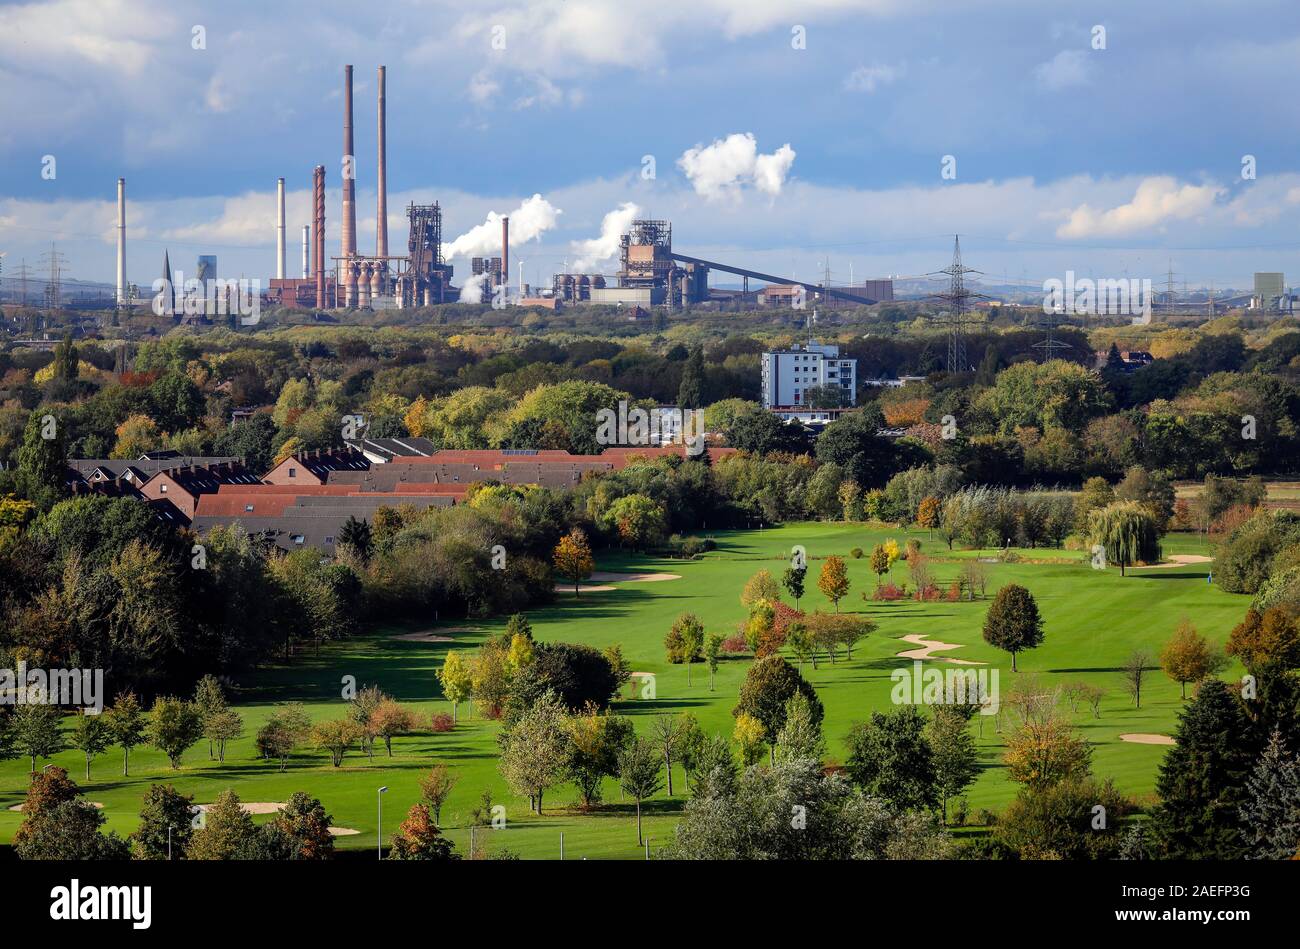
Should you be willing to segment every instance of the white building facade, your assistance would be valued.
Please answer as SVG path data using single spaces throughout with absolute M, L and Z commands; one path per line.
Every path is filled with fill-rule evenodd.
M 762 400 L 765 408 L 806 406 L 808 390 L 820 387 L 835 387 L 841 391 L 841 405 L 847 407 L 856 404 L 856 360 L 840 358 L 838 346 L 809 343 L 803 346 L 795 345 L 791 349 L 763 353 L 762 361 Z

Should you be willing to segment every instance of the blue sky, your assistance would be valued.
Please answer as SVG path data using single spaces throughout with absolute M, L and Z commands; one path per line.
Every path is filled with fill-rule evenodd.
M 1169 265 L 1193 283 L 1246 285 L 1253 270 L 1283 270 L 1300 283 L 1294 220 L 1300 206 L 1296 82 L 1300 50 L 1300 8 L 1294 2 L 1183 0 L 1056 2 L 1037 0 L 666 0 L 651 4 L 574 0 L 537 2 L 193 3 L 158 0 L 58 0 L 0 5 L 0 252 L 32 263 L 56 239 L 78 277 L 109 279 L 113 273 L 113 193 L 119 174 L 129 179 L 132 280 L 153 279 L 166 246 L 176 261 L 216 252 L 223 273 L 269 276 L 274 260 L 274 178 L 289 181 L 289 261 L 295 261 L 312 166 L 326 164 L 332 189 L 339 183 L 342 64 L 354 65 L 360 246 L 373 240 L 375 66 L 388 66 L 390 242 L 404 245 L 406 201 L 440 199 L 449 240 L 539 194 L 546 205 L 533 240 L 517 247 L 530 283 L 582 255 L 576 243 L 598 238 L 604 216 L 630 201 L 643 213 L 673 219 L 676 244 L 687 252 L 809 278 L 829 262 L 834 278 L 923 273 L 945 265 L 954 231 L 962 231 L 968 262 L 995 277 L 1036 282 L 1065 272 L 1161 277 Z M 333 190 L 327 210 L 330 246 L 337 245 L 338 197 Z M 955 179 L 940 176 L 944 155 L 955 158 Z M 641 177 L 645 155 L 655 156 L 655 179 Z M 1255 178 L 1242 179 L 1243 156 L 1254 156 Z M 52 154 L 57 177 L 40 174 Z

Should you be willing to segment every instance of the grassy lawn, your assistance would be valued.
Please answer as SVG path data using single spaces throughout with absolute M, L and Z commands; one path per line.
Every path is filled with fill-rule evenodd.
M 136 749 L 129 778 L 122 778 L 120 748 L 97 759 L 87 783 L 81 753 L 69 750 L 53 759 L 84 785 L 86 799 L 104 803 L 109 828 L 126 834 L 134 828 L 142 796 L 150 783 L 166 781 L 203 803 L 232 786 L 244 801 L 283 801 L 296 789 L 320 797 L 337 825 L 361 832 L 338 840 L 340 848 L 375 848 L 377 827 L 376 788 L 386 784 L 383 824 L 386 838 L 418 797 L 418 780 L 435 761 L 449 764 L 460 779 L 442 815 L 446 830 L 463 853 L 469 842 L 468 816 L 486 789 L 506 810 L 507 828 L 485 831 L 489 851 L 507 847 L 526 857 L 558 857 L 561 832 L 568 858 L 638 858 L 633 811 L 608 781 L 604 808 L 587 815 L 577 810 L 571 786 L 552 790 L 540 819 L 509 793 L 496 768 L 496 724 L 472 718 L 465 704 L 456 731 L 436 735 L 426 729 L 430 713 L 451 708 L 441 699 L 434 674 L 448 648 L 473 649 L 488 633 L 504 628 L 504 619 L 480 623 L 431 619 L 424 627 L 384 628 L 242 678 L 235 700 L 245 720 L 245 737 L 229 746 L 225 765 L 209 761 L 206 742 L 191 749 L 177 772 L 152 748 Z M 679 612 L 694 611 L 710 631 L 731 634 L 745 615 L 738 598 L 746 578 L 764 566 L 779 578 L 794 544 L 804 545 L 811 560 L 803 609 L 832 608 L 815 587 L 821 558 L 834 553 L 846 557 L 853 588 L 840 609 L 867 613 L 880 629 L 856 648 L 852 660 L 803 669 L 826 705 L 825 728 L 831 760 L 843 758 L 843 737 L 853 722 L 890 705 L 890 670 L 911 663 L 895 655 L 910 645 L 897 640 L 913 632 L 962 647 L 945 655 L 983 662 L 999 670 L 1003 697 L 1012 682 L 1009 657 L 983 643 L 980 630 L 989 599 L 957 603 L 863 603 L 859 593 L 875 588 L 866 560 L 847 559 L 851 547 L 869 548 L 887 537 L 920 539 L 941 587 L 956 576 L 962 557 L 993 556 L 994 551 L 949 551 L 922 531 L 870 530 L 859 525 L 800 523 L 779 528 L 716 534 L 719 549 L 691 563 L 609 553 L 598 556 L 600 570 L 679 573 L 680 580 L 620 583 L 610 592 L 562 593 L 553 605 L 529 613 L 537 638 L 604 645 L 620 642 L 635 671 L 656 674 L 656 699 L 621 701 L 616 708 L 646 730 L 646 716 L 663 711 L 692 711 L 708 731 L 731 735 L 731 714 L 749 659 L 725 659 L 710 692 L 706 666 L 694 666 L 688 688 L 686 668 L 666 663 L 662 638 Z M 1019 657 L 1020 674 L 1037 673 L 1048 686 L 1081 679 L 1106 688 L 1099 720 L 1082 708 L 1074 718 L 1094 746 L 1094 771 L 1134 796 L 1150 795 L 1164 747 L 1119 741 L 1122 732 L 1170 733 L 1180 706 L 1179 688 L 1156 670 L 1150 674 L 1141 710 L 1134 710 L 1117 671 L 1132 650 L 1143 648 L 1155 655 L 1181 619 L 1188 616 L 1213 643 L 1221 644 L 1244 612 L 1250 598 L 1228 594 L 1206 582 L 1206 564 L 1104 572 L 1091 569 L 1083 552 L 1019 550 L 1022 563 L 989 563 L 989 595 L 1009 581 L 1027 586 L 1039 601 L 1047 632 L 1044 645 Z M 379 744 L 373 763 L 354 750 L 336 770 L 323 752 L 300 751 L 284 771 L 255 757 L 252 736 L 277 701 L 302 700 L 313 719 L 340 717 L 344 712 L 343 677 L 380 687 L 418 710 L 426 730 L 395 740 L 391 759 Z M 1001 742 L 991 718 L 984 718 L 980 743 L 985 769 L 968 794 L 972 812 L 1003 807 L 1016 791 L 1000 765 Z M 22 816 L 7 809 L 24 798 L 26 760 L 0 763 L 0 841 L 9 841 Z M 670 838 L 686 785 L 678 765 L 672 798 L 662 793 L 647 805 L 646 826 L 654 845 Z M 1173 534 L 1165 543 L 1166 553 L 1208 554 L 1203 538 Z M 426 643 L 393 639 L 394 634 L 438 625 L 455 641 Z M 901 562 L 893 568 L 896 581 L 908 579 Z

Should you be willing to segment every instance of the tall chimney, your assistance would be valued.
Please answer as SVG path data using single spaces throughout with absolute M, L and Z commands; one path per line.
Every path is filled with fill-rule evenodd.
M 502 257 L 501 282 L 502 286 L 508 289 L 509 283 L 509 219 L 507 215 L 502 218 Z
M 314 204 L 316 304 L 318 311 L 326 308 L 324 273 L 324 261 L 325 247 L 324 232 L 325 210 L 325 167 L 319 164 L 314 170 Z
M 356 257 L 356 154 L 352 149 L 352 66 L 343 66 L 343 235 L 342 250 L 339 257 Z M 347 308 L 356 305 L 356 285 L 349 262 L 343 259 L 339 265 L 339 283 L 342 283 L 344 294 L 342 302 Z
M 286 276 L 285 188 L 285 178 L 279 177 L 277 183 L 277 261 L 276 274 L 277 278 L 283 280 Z
M 117 208 L 118 212 L 117 237 L 116 303 L 123 306 L 127 301 L 126 270 L 126 216 L 125 193 L 125 178 L 119 177 L 117 184 Z
M 310 276 L 310 225 L 303 225 L 302 232 L 302 279 L 307 280 Z
M 376 256 L 385 258 L 388 254 L 388 244 L 386 198 L 386 120 L 385 83 L 386 67 L 381 65 L 378 69 L 378 115 L 377 140 L 378 144 L 377 165 L 377 187 Z

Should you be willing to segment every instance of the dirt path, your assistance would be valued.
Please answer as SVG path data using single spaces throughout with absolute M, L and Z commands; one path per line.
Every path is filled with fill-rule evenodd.
M 1172 737 L 1160 734 L 1144 733 L 1129 733 L 1119 735 L 1120 740 L 1133 743 L 1156 745 L 1174 745 L 1175 741 Z
M 905 642 L 912 643 L 921 648 L 907 650 L 897 653 L 897 657 L 921 660 L 934 658 L 954 664 L 965 665 L 984 665 L 985 663 L 976 661 L 932 655 L 935 653 L 963 647 L 959 644 L 951 644 L 928 639 L 923 634 L 910 634 L 900 638 Z

